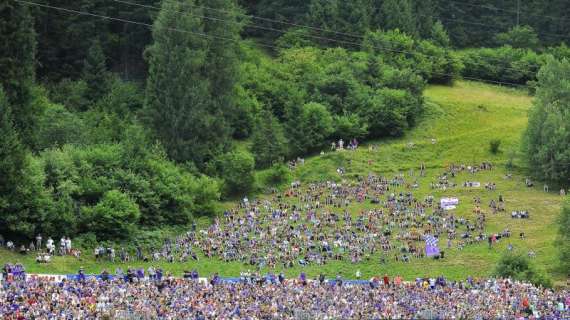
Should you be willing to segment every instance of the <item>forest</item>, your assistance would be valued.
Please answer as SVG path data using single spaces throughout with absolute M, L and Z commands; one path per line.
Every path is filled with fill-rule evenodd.
M 0 234 L 14 239 L 30 239 L 39 233 L 77 237 L 80 241 L 127 240 L 161 228 L 189 225 L 196 217 L 214 215 L 219 209 L 219 201 L 264 189 L 289 179 L 285 161 L 318 153 L 337 139 L 365 141 L 401 136 L 421 120 L 425 105 L 423 92 L 427 84 L 451 84 L 459 78 L 524 89 L 538 97 L 524 141 L 529 162 L 538 178 L 559 183 L 570 179 L 569 104 L 570 2 L 563 0 L 472 0 L 454 1 L 432 0 L 288 0 L 237 1 L 233 0 L 110 0 L 90 1 L 4 0 L 0 6 Z M 263 170 L 263 179 L 254 173 Z

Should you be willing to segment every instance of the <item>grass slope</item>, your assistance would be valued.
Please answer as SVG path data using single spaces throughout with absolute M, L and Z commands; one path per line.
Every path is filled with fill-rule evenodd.
M 515 174 L 512 180 L 504 180 L 506 160 L 513 150 L 518 150 L 521 136 L 527 122 L 527 112 L 531 104 L 531 98 L 522 92 L 471 82 L 458 82 L 454 87 L 440 86 L 431 86 L 426 90 L 427 112 L 420 124 L 403 138 L 375 142 L 380 148 L 372 153 L 365 145 L 356 152 L 337 152 L 307 159 L 306 164 L 295 172 L 295 176 L 305 182 L 339 179 L 335 169 L 343 165 L 347 171 L 346 178 L 351 178 L 371 172 L 388 176 L 401 171 L 406 172 L 411 168 L 417 169 L 422 161 L 428 166 L 426 178 L 419 178 L 420 189 L 413 194 L 419 197 L 431 194 L 438 198 L 442 196 L 459 196 L 461 203 L 456 213 L 460 216 L 474 218 L 471 212 L 473 195 L 481 195 L 484 207 L 492 198 L 497 199 L 500 193 L 506 199 L 507 210 L 526 209 L 531 212 L 531 220 L 512 220 L 509 214 L 487 215 L 487 232 L 498 232 L 508 227 L 514 236 L 490 250 L 485 243 L 466 247 L 463 251 L 446 250 L 446 259 L 442 261 L 427 259 L 413 260 L 409 264 L 390 262 L 381 266 L 377 259 L 356 265 L 347 262 L 331 262 L 324 266 L 297 267 L 285 271 L 290 276 L 295 276 L 304 270 L 311 277 L 323 272 L 332 277 L 338 272 L 351 279 L 358 268 L 365 278 L 384 273 L 391 275 L 400 274 L 409 280 L 417 276 L 444 274 L 447 278 L 458 279 L 473 276 L 486 276 L 491 274 L 495 264 L 510 241 L 516 249 L 526 253 L 531 248 L 537 253 L 536 264 L 560 280 L 554 272 L 556 253 L 554 242 L 556 231 L 555 219 L 560 209 L 561 199 L 556 193 L 546 194 L 537 188 L 525 188 L 522 175 Z M 459 188 L 446 191 L 434 191 L 429 189 L 429 183 L 443 171 L 444 166 L 450 163 L 465 164 L 479 163 L 483 161 L 490 161 L 496 165 L 495 170 L 478 174 L 475 178 L 467 174 L 462 174 L 454 180 L 459 183 L 468 180 L 497 183 L 497 192 Z M 85 253 L 83 261 L 58 257 L 49 265 L 37 265 L 32 258 L 4 251 L 0 255 L 0 262 L 24 262 L 29 272 L 54 273 L 75 273 L 81 265 L 90 273 L 100 272 L 104 268 L 114 271 L 117 266 L 106 263 L 96 264 L 91 253 Z M 222 263 L 215 259 L 202 259 L 197 263 L 175 264 L 159 263 L 162 268 L 179 276 L 182 271 L 196 268 L 202 276 L 217 272 L 224 276 L 235 276 L 249 267 L 238 263 Z M 503 152 L 492 156 L 489 151 L 489 141 L 496 138 L 501 139 Z M 525 232 L 528 238 L 523 241 L 518 239 L 519 232 Z M 354 212 L 366 209 L 367 205 L 353 207 Z M 412 141 L 416 146 L 411 150 L 405 146 Z M 132 263 L 131 266 L 148 266 L 149 264 Z M 438 139 L 436 144 L 431 143 L 431 138 Z M 446 246 L 444 239 L 439 246 Z

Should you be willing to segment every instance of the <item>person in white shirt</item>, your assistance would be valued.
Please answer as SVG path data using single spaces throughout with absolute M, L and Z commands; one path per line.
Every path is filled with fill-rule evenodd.
M 66 254 L 69 254 L 71 251 L 72 247 L 72 243 L 69 237 L 68 236 L 65 240 L 65 244 Z
M 61 255 L 65 255 L 67 253 L 65 252 L 66 242 L 65 237 L 62 237 L 60 240 L 60 253 Z
M 47 241 L 46 246 L 47 249 L 50 254 L 53 254 L 55 248 L 54 247 L 54 242 L 52 238 L 50 236 Z

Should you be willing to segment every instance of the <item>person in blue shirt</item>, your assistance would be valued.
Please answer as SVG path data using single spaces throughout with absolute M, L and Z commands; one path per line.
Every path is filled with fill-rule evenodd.
M 78 281 L 83 282 L 86 280 L 86 275 L 85 275 L 83 267 L 79 267 L 81 268 L 79 269 L 77 279 L 78 277 Z

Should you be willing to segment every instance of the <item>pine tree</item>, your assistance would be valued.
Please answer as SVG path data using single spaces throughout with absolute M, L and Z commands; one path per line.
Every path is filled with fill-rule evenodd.
M 85 98 L 94 103 L 104 96 L 108 92 L 109 82 L 109 76 L 106 65 L 106 58 L 105 56 L 99 40 L 94 40 L 88 51 L 86 58 L 85 57 L 82 73 L 82 79 L 87 83 L 87 90 Z
M 435 8 L 433 0 L 415 0 L 414 3 L 414 15 L 416 18 L 416 28 L 420 36 L 424 39 L 430 38 L 434 24 Z
M 238 7 L 234 0 L 208 0 L 201 3 L 204 6 L 210 8 L 206 14 L 209 18 L 204 20 L 204 32 L 212 37 L 208 37 L 208 49 L 204 76 L 210 81 L 210 95 L 212 105 L 210 109 L 216 116 L 217 126 L 216 130 L 220 136 L 220 143 L 231 141 L 227 138 L 232 135 L 232 127 L 229 119 L 235 118 L 231 113 L 235 112 L 237 100 L 237 83 L 240 78 L 239 69 L 240 62 L 238 57 L 239 51 L 239 42 L 242 26 L 238 21 L 236 14 L 238 14 Z
M 412 36 L 416 36 L 417 33 L 416 28 L 416 23 L 413 14 L 413 9 L 410 0 L 384 0 L 380 9 L 382 18 L 381 27 L 386 30 L 398 29 Z
M 433 25 L 431 32 L 431 40 L 436 44 L 444 48 L 449 48 L 450 46 L 450 38 L 441 21 L 436 21 Z
M 0 178 L 0 213 L 0 226 L 5 226 L 4 218 L 11 213 L 15 199 L 14 194 L 14 188 L 22 178 L 23 170 L 25 163 L 25 152 L 14 126 L 11 110 L 3 90 L 0 87 Z
M 171 158 L 179 162 L 193 161 L 200 169 L 209 160 L 222 153 L 229 139 L 229 132 L 220 113 L 221 107 L 212 105 L 213 100 L 216 104 L 219 99 L 213 99 L 210 74 L 213 70 L 208 70 L 208 39 L 200 34 L 204 33 L 204 21 L 196 16 L 204 16 L 203 10 L 194 10 L 192 16 L 184 13 L 187 9 L 186 5 L 197 5 L 196 1 L 188 1 L 183 4 L 175 0 L 167 0 L 162 3 L 162 9 L 154 23 L 153 32 L 154 44 L 147 49 L 147 57 L 149 65 L 149 76 L 147 81 L 146 104 L 146 118 L 155 135 L 163 144 Z
M 36 37 L 32 18 L 28 6 L 10 1 L 2 1 L 0 6 L 0 85 L 4 88 L 7 101 L 11 106 L 14 125 L 24 143 L 29 146 L 33 146 L 37 111 L 32 101 L 32 87 L 35 80 L 35 69 Z
M 252 137 L 251 151 L 255 156 L 256 165 L 261 168 L 266 168 L 270 166 L 274 163 L 283 159 L 287 153 L 287 141 L 284 134 L 282 126 L 270 111 L 264 109 L 260 113 L 256 121 Z

